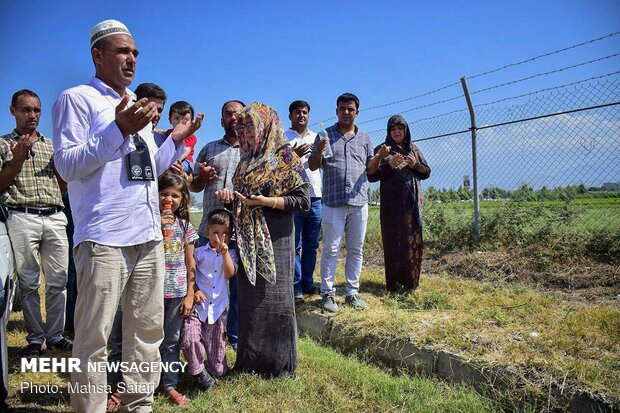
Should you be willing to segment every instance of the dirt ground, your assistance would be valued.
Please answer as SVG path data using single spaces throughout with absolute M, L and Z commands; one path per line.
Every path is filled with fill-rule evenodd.
M 539 261 L 530 258 L 523 252 L 495 251 L 460 252 L 444 254 L 437 258 L 426 258 L 423 262 L 423 272 L 436 273 L 445 273 L 450 276 L 497 282 L 522 283 L 543 289 L 564 292 L 573 299 L 607 304 L 614 303 L 620 305 L 620 266 L 596 262 L 590 262 L 586 261 L 554 264 L 551 269 L 541 271 L 539 267 Z

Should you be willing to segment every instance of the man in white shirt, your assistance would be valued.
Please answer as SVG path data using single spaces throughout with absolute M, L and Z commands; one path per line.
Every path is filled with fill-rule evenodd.
M 314 286 L 313 275 L 316 263 L 317 250 L 319 243 L 318 239 L 321 227 L 321 174 L 320 170 L 311 171 L 308 165 L 308 160 L 317 134 L 308 129 L 310 106 L 306 101 L 296 100 L 289 105 L 289 118 L 291 122 L 291 128 L 285 134 L 293 146 L 296 153 L 301 158 L 311 186 L 310 194 L 311 198 L 311 209 L 306 212 L 298 212 L 294 213 L 295 231 L 295 242 L 296 248 L 294 282 L 294 292 L 296 304 L 304 301 L 304 294 L 316 294 L 319 290 Z
M 153 138 L 151 122 L 157 111 L 156 105 L 145 98 L 133 103 L 135 95 L 127 88 L 134 79 L 138 51 L 130 32 L 122 23 L 108 19 L 91 28 L 91 55 L 97 72 L 89 84 L 75 87 L 61 93 L 52 110 L 55 160 L 59 175 L 67 181 L 75 226 L 74 238 L 78 291 L 75 313 L 75 338 L 72 357 L 79 358 L 81 372 L 72 372 L 71 380 L 77 390 L 71 393 L 72 407 L 78 412 L 105 411 L 107 398 L 105 369 L 92 369 L 87 366 L 106 361 L 106 347 L 114 315 L 120 302 L 123 309 L 123 361 L 135 366 L 142 362 L 160 362 L 158 346 L 163 338 L 163 292 L 164 260 L 156 176 L 165 171 L 184 151 L 183 139 L 200 127 L 203 115 L 197 115 L 195 122 L 183 121 L 172 133 L 170 138 L 158 149 Z M 121 395 L 121 410 L 151 413 L 154 391 L 160 376 L 160 371 L 137 372 L 133 370 L 124 374 L 125 390 Z

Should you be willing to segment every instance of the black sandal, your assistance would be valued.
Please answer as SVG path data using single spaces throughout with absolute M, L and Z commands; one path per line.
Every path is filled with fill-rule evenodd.
M 52 343 L 47 342 L 47 348 L 50 349 L 55 349 L 63 351 L 71 351 L 73 347 L 73 342 L 65 337 L 61 337 L 60 339 Z

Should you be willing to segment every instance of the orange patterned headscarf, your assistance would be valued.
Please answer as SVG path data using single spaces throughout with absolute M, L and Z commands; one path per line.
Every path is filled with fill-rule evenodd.
M 268 197 L 277 197 L 282 196 L 308 182 L 301 160 L 293 151 L 284 134 L 283 127 L 275 110 L 261 103 L 254 102 L 237 114 L 242 120 L 251 119 L 255 129 L 254 142 L 250 143 L 243 136 L 239 137 L 241 158 L 233 178 L 234 189 L 245 196 L 254 195 L 262 195 Z M 236 200 L 234 210 L 238 251 L 250 283 L 255 286 L 257 274 L 273 285 L 276 281 L 276 273 L 273 249 L 269 233 L 261 207 L 250 207 Z

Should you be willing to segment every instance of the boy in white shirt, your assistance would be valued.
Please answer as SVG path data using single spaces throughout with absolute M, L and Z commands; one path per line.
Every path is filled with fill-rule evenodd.
M 195 249 L 196 273 L 195 285 L 197 290 L 194 296 L 194 309 L 192 315 L 185 320 L 181 347 L 188 363 L 188 371 L 196 380 L 198 387 L 203 390 L 208 390 L 215 382 L 214 377 L 220 377 L 228 371 L 225 348 L 227 307 L 229 303 L 228 294 L 228 280 L 234 276 L 237 270 L 238 260 L 235 250 L 228 247 L 232 231 L 232 215 L 224 209 L 217 209 L 208 214 L 206 235 L 209 241 L 206 245 Z M 204 366 L 205 354 L 208 360 L 206 372 Z

